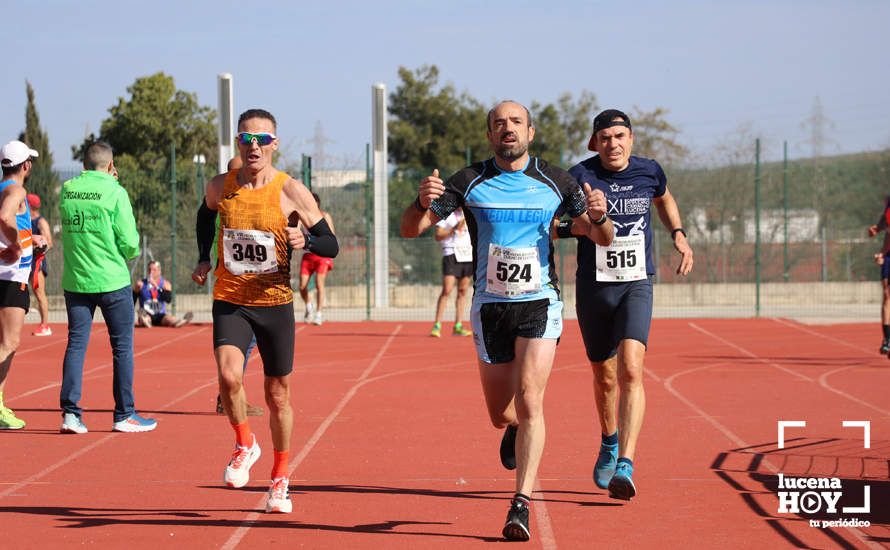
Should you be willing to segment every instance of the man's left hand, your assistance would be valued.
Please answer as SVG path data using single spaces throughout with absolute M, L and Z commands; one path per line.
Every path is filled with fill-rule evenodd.
M 689 274 L 693 267 L 693 251 L 689 244 L 685 235 L 679 232 L 675 233 L 674 247 L 681 255 L 681 261 L 676 273 L 684 276 Z
M 295 250 L 299 250 L 304 248 L 306 243 L 306 238 L 301 228 L 295 227 L 286 227 L 285 230 L 287 237 L 288 244 Z

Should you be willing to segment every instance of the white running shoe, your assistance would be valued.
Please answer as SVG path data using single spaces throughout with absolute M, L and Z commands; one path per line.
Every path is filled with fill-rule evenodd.
M 321 311 L 320 311 L 316 313 L 314 318 L 312 322 L 315 325 L 319 326 L 323 324 L 324 320 L 323 321 L 323 316 Z
M 239 488 L 245 486 L 249 481 L 249 470 L 260 457 L 261 451 L 255 436 L 252 447 L 236 446 L 230 461 L 225 470 L 224 477 L 224 481 L 227 486 L 235 488 Z
M 308 302 L 306 305 L 303 319 L 305 323 L 309 324 L 312 320 L 315 312 L 315 307 L 312 302 Z
M 80 418 L 76 414 L 70 413 L 65 413 L 63 416 L 63 422 L 60 429 L 60 433 L 66 433 L 83 434 L 88 432 L 87 428 Z
M 266 513 L 292 513 L 292 502 L 289 498 L 288 493 L 288 478 L 276 478 L 273 482 L 269 490 L 266 508 Z

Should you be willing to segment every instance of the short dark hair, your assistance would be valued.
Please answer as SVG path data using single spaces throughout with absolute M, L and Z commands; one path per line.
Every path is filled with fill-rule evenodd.
M 525 110 L 527 118 L 528 127 L 533 127 L 532 117 L 528 108 L 524 105 L 514 100 L 503 100 L 498 103 L 488 111 L 487 118 L 487 130 L 491 131 L 491 124 L 493 115 L 495 110 L 500 106 L 506 103 L 513 103 L 521 106 Z
M 255 118 L 267 119 L 272 122 L 273 126 L 277 129 L 277 122 L 274 116 L 269 112 L 263 109 L 253 108 L 255 109 L 249 109 L 243 112 L 239 117 L 237 126 L 240 126 L 244 121 Z
M 99 140 L 93 143 L 87 148 L 84 154 L 84 167 L 88 170 L 95 170 L 100 167 L 104 167 L 109 165 L 113 159 L 113 149 L 107 142 Z
M 4 178 L 7 178 L 13 176 L 23 170 L 24 163 L 31 159 L 30 158 L 16 165 L 12 166 L 2 166 L 2 174 Z

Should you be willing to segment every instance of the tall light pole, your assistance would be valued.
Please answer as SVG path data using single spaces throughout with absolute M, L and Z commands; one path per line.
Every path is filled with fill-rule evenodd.
M 388 269 L 389 261 L 388 238 L 388 196 L 387 167 L 388 163 L 386 113 L 386 94 L 385 85 L 381 83 L 372 85 L 372 136 L 374 187 L 374 270 L 375 308 L 381 308 L 388 307 Z
M 218 134 L 219 142 L 218 173 L 225 173 L 228 162 L 234 155 L 234 133 L 233 92 L 233 78 L 231 74 L 227 73 L 223 73 L 218 76 L 218 80 L 219 130 Z

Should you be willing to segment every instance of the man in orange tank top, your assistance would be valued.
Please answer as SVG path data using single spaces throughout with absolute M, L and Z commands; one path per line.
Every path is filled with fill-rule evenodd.
M 338 251 L 338 243 L 308 189 L 300 182 L 272 167 L 272 157 L 278 146 L 275 118 L 263 109 L 250 109 L 239 116 L 237 141 L 243 169 L 218 175 L 207 183 L 204 201 L 198 211 L 196 229 L 200 260 L 191 277 L 203 286 L 211 269 L 210 252 L 215 232 L 219 243 L 212 315 L 214 352 L 218 368 L 220 397 L 236 436 L 235 449 L 225 470 L 224 481 L 229 487 L 242 487 L 248 483 L 250 468 L 260 456 L 260 448 L 247 420 L 245 392 L 242 385 L 244 356 L 251 338 L 255 334 L 265 373 L 265 398 L 269 407 L 274 460 L 266 512 L 290 513 L 293 508 L 288 493 L 290 439 L 293 423 L 289 384 L 293 365 L 294 339 L 293 295 L 290 286 L 290 258 L 292 249 L 304 249 L 324 257 L 335 257 Z M 305 235 L 297 226 L 300 222 L 309 230 Z M 219 230 L 214 229 L 217 213 L 220 217 Z

